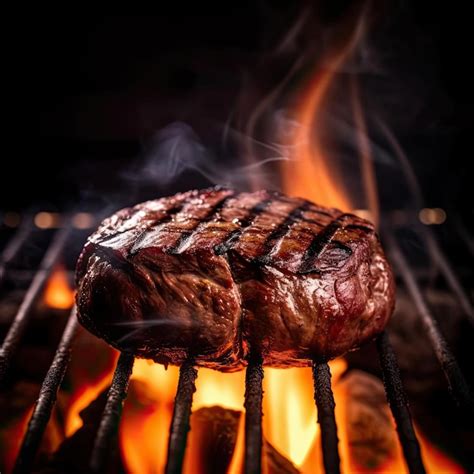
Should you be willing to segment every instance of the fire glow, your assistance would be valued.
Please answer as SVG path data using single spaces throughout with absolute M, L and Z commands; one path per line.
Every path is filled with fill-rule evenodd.
M 351 211 L 355 206 L 341 185 L 329 154 L 324 150 L 314 131 L 324 119 L 321 113 L 321 107 L 337 72 L 354 47 L 355 35 L 333 60 L 328 70 L 316 72 L 300 98 L 294 116 L 300 127 L 288 145 L 291 160 L 282 162 L 282 188 L 288 195 L 304 197 L 324 205 Z M 168 435 L 179 372 L 177 366 L 168 368 L 143 360 L 136 360 L 131 380 L 128 398 L 125 404 L 120 426 L 119 438 L 121 454 L 126 470 L 135 474 L 163 472 L 166 461 Z M 289 460 L 303 473 L 323 473 L 319 428 L 313 395 L 314 391 L 311 368 L 298 369 L 266 369 L 264 378 L 263 423 L 264 437 L 276 450 Z M 218 406 L 241 412 L 233 457 L 227 472 L 234 474 L 241 472 L 243 461 L 243 410 L 245 379 L 245 371 L 229 374 L 225 374 L 207 369 L 200 369 L 193 404 L 193 412 L 203 407 Z M 336 418 L 339 432 L 342 472 L 408 472 L 398 443 L 382 463 L 372 468 L 362 467 L 353 454 L 347 430 L 348 422 L 348 395 L 342 384 L 337 384 L 347 367 L 345 360 L 341 358 L 330 363 L 336 404 Z M 368 206 L 371 210 L 373 220 L 377 220 L 378 209 L 373 169 L 369 165 L 370 155 L 359 98 L 354 94 L 354 113 L 360 151 L 361 172 Z M 77 389 L 68 408 L 66 427 L 68 437 L 83 425 L 79 414 L 108 384 L 112 375 L 111 371 L 101 375 L 95 382 Z M 74 295 L 68 284 L 64 269 L 58 268 L 52 275 L 45 292 L 45 302 L 49 307 L 65 309 L 72 307 Z M 441 472 L 460 473 L 462 469 L 436 449 L 419 432 L 419 438 L 427 471 L 431 473 Z M 200 474 L 195 462 L 200 444 L 192 441 L 193 425 L 183 468 L 186 474 Z M 395 434 L 394 421 L 392 427 Z
M 168 430 L 171 421 L 174 397 L 178 379 L 179 371 L 177 367 L 167 368 L 142 360 L 137 360 L 133 371 L 128 399 L 125 405 L 120 430 L 120 443 L 123 457 L 130 472 L 139 473 L 162 472 L 166 461 Z M 316 412 L 313 396 L 313 385 L 311 368 L 304 369 L 266 369 L 264 381 L 264 436 L 277 450 L 297 465 L 301 465 L 307 456 L 316 439 L 319 432 L 316 421 Z M 243 412 L 245 377 L 244 371 L 226 374 L 208 369 L 200 369 L 193 401 L 193 412 L 205 407 L 218 406 L 237 411 Z M 243 449 L 239 449 L 239 439 L 243 440 L 243 424 L 240 422 L 233 462 L 229 472 L 240 472 L 243 460 Z M 195 474 L 195 465 L 192 460 L 196 447 L 191 444 L 186 452 L 184 473 Z M 333 373 L 335 380 L 347 366 L 342 358 L 331 363 Z
M 172 366 L 168 368 L 142 360 L 136 360 L 128 397 L 124 408 L 120 429 L 120 444 L 122 456 L 128 471 L 140 474 L 163 472 L 166 461 L 168 433 L 173 411 L 173 403 L 180 369 Z M 324 473 L 320 451 L 320 430 L 316 422 L 317 414 L 313 397 L 313 384 L 311 368 L 303 369 L 266 369 L 264 381 L 263 420 L 264 439 L 274 446 L 278 452 L 291 461 L 301 473 Z M 243 371 L 230 374 L 200 368 L 193 405 L 193 413 L 203 407 L 221 406 L 241 413 L 233 457 L 227 472 L 231 474 L 240 474 L 243 464 L 243 441 L 244 437 L 243 410 L 245 376 Z M 351 450 L 351 441 L 347 435 L 348 419 L 347 407 L 348 395 L 343 385 L 337 384 L 347 366 L 343 358 L 330 362 L 333 379 L 334 394 L 336 402 L 336 418 L 339 432 L 342 472 L 376 473 L 383 472 L 407 472 L 403 454 L 396 441 L 392 450 L 382 463 L 372 469 L 362 466 Z M 418 432 L 425 465 L 428 473 L 463 473 L 462 469 L 432 445 Z M 200 444 L 192 441 L 193 421 L 185 457 L 184 474 L 195 474 L 201 472 L 193 461 Z M 392 427 L 395 438 L 395 422 Z
M 64 265 L 57 265 L 49 279 L 46 285 L 44 293 L 44 303 L 49 307 L 57 309 L 71 309 L 74 303 L 75 293 L 69 284 L 67 274 Z

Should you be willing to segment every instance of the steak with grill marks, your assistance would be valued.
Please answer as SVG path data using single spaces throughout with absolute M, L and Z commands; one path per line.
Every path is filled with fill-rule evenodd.
M 383 330 L 394 307 L 394 280 L 372 224 L 358 217 L 333 209 L 324 208 L 305 200 L 267 191 L 240 193 L 224 188 L 216 187 L 146 202 L 120 211 L 104 221 L 86 243 L 77 265 L 79 319 L 86 328 L 118 349 L 165 364 L 180 364 L 189 357 L 198 365 L 228 371 L 241 370 L 250 354 L 262 357 L 265 365 L 277 367 L 306 366 L 314 359 L 328 359 L 342 354 L 371 339 Z

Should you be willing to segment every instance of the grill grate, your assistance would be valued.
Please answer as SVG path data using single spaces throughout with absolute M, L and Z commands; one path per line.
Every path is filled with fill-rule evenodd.
M 31 217 L 26 217 L 22 222 L 20 226 L 10 241 L 8 242 L 0 256 L 0 285 L 2 284 L 5 276 L 7 266 L 11 263 L 19 252 L 21 248 L 28 238 L 30 234 L 31 230 Z
M 387 397 L 389 404 L 396 422 L 397 432 L 410 473 L 425 473 L 425 469 L 421 457 L 420 447 L 414 429 L 406 397 L 401 380 L 398 364 L 395 354 L 390 344 L 387 333 L 384 331 L 379 337 L 377 341 L 377 345 Z
M 335 403 L 331 385 L 331 373 L 328 363 L 313 363 L 314 395 L 318 411 L 318 422 L 321 426 L 322 444 L 324 467 L 327 474 L 336 474 L 340 472 L 340 461 L 338 447 L 337 427 L 334 413 Z
M 56 400 L 57 393 L 66 371 L 77 327 L 76 310 L 73 307 L 52 363 L 44 380 L 16 461 L 14 472 L 27 472 L 31 470 L 38 448 Z M 386 238 L 388 254 L 399 273 L 418 311 L 449 384 L 451 394 L 459 405 L 472 411 L 473 403 L 469 387 L 459 367 L 431 313 L 410 267 L 395 237 L 391 235 Z M 425 473 L 419 445 L 414 429 L 395 354 L 389 342 L 388 334 L 384 332 L 376 342 L 388 401 L 396 422 L 398 435 L 410 473 Z M 61 256 L 73 229 L 68 217 L 53 237 L 9 329 L 0 351 L 0 387 L 4 384 L 12 361 L 27 325 L 33 307 L 51 273 L 54 266 Z M 123 403 L 126 397 L 134 360 L 130 354 L 122 353 L 118 360 L 106 404 L 91 455 L 90 467 L 93 472 L 105 472 L 118 430 Z M 246 474 L 257 474 L 261 472 L 262 441 L 262 383 L 264 374 L 261 360 L 251 358 L 247 367 L 245 399 L 245 443 L 244 468 Z M 170 431 L 166 474 L 177 474 L 181 472 L 183 464 L 195 385 L 198 372 L 190 359 L 181 368 Z M 331 373 L 326 361 L 314 361 L 313 366 L 314 393 L 322 436 L 322 452 L 325 471 L 332 474 L 340 472 L 337 430 L 334 412 L 335 403 L 331 387 Z M 25 219 L 0 256 L 0 285 L 10 264 L 26 242 L 33 228 L 30 219 Z M 468 311 L 468 315 L 472 320 L 472 307 L 448 262 L 432 236 L 425 236 L 430 247 L 434 250 L 439 267 L 453 291 L 459 296 L 462 304 Z
M 129 382 L 134 363 L 134 358 L 130 354 L 122 353 L 119 358 L 110 389 L 108 393 L 107 400 L 92 452 L 90 465 L 93 472 L 104 472 L 108 461 L 113 439 L 116 434 L 120 419 L 122 407 L 127 394 Z
M 399 271 L 404 282 L 418 311 L 433 348 L 447 380 L 451 394 L 457 403 L 472 414 L 474 413 L 474 407 L 471 393 L 468 385 L 454 356 L 451 351 L 447 342 L 439 329 L 435 319 L 432 315 L 406 259 L 396 241 L 393 237 L 388 237 L 387 240 L 390 257 L 396 267 Z
M 262 400 L 263 394 L 262 383 L 264 374 L 261 361 L 257 359 L 251 358 L 246 371 L 245 407 L 246 411 L 245 418 L 245 448 L 244 465 L 246 473 L 260 472 L 262 446 L 262 428 L 261 424 L 262 414 Z
M 15 470 L 17 472 L 30 472 L 32 464 L 53 409 L 56 399 L 57 393 L 65 374 L 70 359 L 72 343 L 77 329 L 78 324 L 76 314 L 76 308 L 74 307 L 69 316 L 68 321 L 52 363 L 48 371 L 41 387 L 39 396 L 33 411 L 18 457 Z
M 192 361 L 187 361 L 181 366 L 172 420 L 169 436 L 168 453 L 167 463 L 165 470 L 166 474 L 176 474 L 181 472 L 183 463 L 187 436 L 190 426 L 190 419 L 193 395 L 195 391 L 195 381 L 197 377 L 197 371 L 194 367 Z
M 16 350 L 27 325 L 32 308 L 39 295 L 50 275 L 55 264 L 60 257 L 67 240 L 71 232 L 71 226 L 66 222 L 66 226 L 59 230 L 55 235 L 47 250 L 38 270 L 35 275 L 16 314 L 2 345 L 0 349 L 0 388 L 4 384 L 12 358 Z M 15 239 L 11 245 L 14 248 Z

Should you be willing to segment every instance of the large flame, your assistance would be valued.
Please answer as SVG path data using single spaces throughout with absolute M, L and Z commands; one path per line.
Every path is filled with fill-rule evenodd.
M 128 398 L 124 407 L 120 428 L 120 443 L 122 458 L 127 472 L 142 474 L 163 472 L 166 461 L 168 437 L 179 374 L 178 368 L 171 366 L 166 369 L 160 365 L 137 359 L 132 374 Z M 304 474 L 324 474 L 321 452 L 321 435 L 317 421 L 312 374 L 310 368 L 292 369 L 276 369 L 266 368 L 264 377 L 263 422 L 264 438 Z M 282 180 L 285 193 L 308 198 L 321 204 L 349 211 L 354 209 L 353 202 L 333 166 L 329 154 L 324 151 L 318 138 L 312 135 L 322 117 L 319 111 L 336 72 L 352 45 L 332 63 L 332 67 L 313 78 L 301 99 L 296 116 L 301 125 L 290 146 L 292 160 L 283 164 Z M 216 405 L 241 412 L 240 421 L 232 460 L 227 473 L 238 474 L 242 472 L 244 451 L 244 411 L 245 371 L 229 374 L 200 368 L 194 397 L 193 410 Z M 337 384 L 339 379 L 348 366 L 343 358 L 331 362 L 342 472 L 347 473 L 403 473 L 408 472 L 401 449 L 398 444 L 383 464 L 372 469 L 362 468 L 351 451 L 347 430 L 348 393 Z M 356 134 L 360 149 L 361 174 L 372 219 L 376 220 L 378 209 L 376 187 L 361 105 L 357 96 L 357 85 L 351 89 L 355 124 L 359 127 Z M 423 456 L 428 473 L 461 473 L 462 469 L 432 445 L 419 433 Z M 201 474 L 194 469 L 193 461 L 198 444 L 192 442 L 185 454 L 184 474 Z M 395 437 L 395 422 L 391 429 Z
M 365 27 L 364 17 L 361 16 L 346 39 L 342 46 L 323 60 L 324 66 L 319 65 L 296 101 L 296 108 L 292 112 L 292 117 L 297 125 L 289 139 L 285 135 L 279 140 L 286 145 L 289 153 L 289 160 L 282 162 L 282 183 L 283 189 L 288 195 L 299 196 L 329 207 L 336 207 L 346 212 L 353 208 L 349 195 L 341 184 L 341 170 L 337 170 L 337 163 L 333 156 L 324 148 L 321 135 L 325 121 L 324 110 L 325 102 L 337 75 L 354 50 L 363 35 Z
M 106 391 L 111 382 L 115 365 L 118 358 L 118 352 L 111 348 L 101 341 L 97 340 L 87 335 L 83 329 L 76 342 L 75 349 L 68 370 L 69 395 L 64 403 L 65 416 L 64 421 L 65 433 L 67 437 L 72 436 L 77 430 L 83 426 L 83 420 L 80 413 L 91 404 L 102 392 Z
M 323 150 L 317 134 L 313 131 L 318 128 L 320 117 L 318 112 L 335 73 L 331 68 L 320 73 L 310 82 L 307 93 L 302 97 L 301 104 L 297 109 L 295 116 L 298 126 L 288 147 L 290 155 L 290 160 L 282 162 L 282 183 L 283 189 L 288 195 L 303 197 L 319 204 L 330 207 L 336 207 L 344 211 L 349 211 L 352 207 L 349 199 L 341 188 L 340 179 L 335 169 L 330 167 L 330 156 Z
M 179 372 L 177 368 L 172 366 L 168 368 L 142 360 L 137 360 L 133 371 L 129 396 L 123 414 L 120 432 L 120 444 L 127 469 L 135 473 L 162 472 L 166 461 L 167 442 Z M 266 369 L 264 380 L 264 431 L 266 439 L 279 451 L 297 465 L 301 464 L 314 441 L 317 433 L 316 410 L 313 396 L 314 392 L 311 369 Z M 245 371 L 228 374 L 206 369 L 200 369 L 196 385 L 196 391 L 193 402 L 193 410 L 217 405 L 226 408 L 243 411 L 245 383 Z M 230 472 L 240 472 L 243 453 L 243 432 L 240 431 Z M 346 367 L 345 362 L 341 359 L 331 363 L 333 375 L 336 380 Z M 187 474 L 194 474 L 189 462 L 185 467 Z
M 143 474 L 163 472 L 166 461 L 168 434 L 179 373 L 176 367 L 168 368 L 142 360 L 137 360 L 133 371 L 129 395 L 125 405 L 120 428 L 120 441 L 122 456 L 128 471 Z M 263 425 L 264 437 L 283 455 L 297 466 L 302 474 L 323 474 L 320 441 L 320 431 L 317 422 L 317 413 L 313 396 L 314 392 L 311 368 L 297 369 L 265 369 L 263 411 Z M 347 417 L 348 393 L 337 383 L 348 364 L 342 358 L 331 362 L 331 368 L 340 446 L 342 472 L 375 473 L 389 472 L 394 473 L 408 473 L 403 454 L 398 444 L 392 454 L 382 465 L 372 469 L 362 468 L 351 453 L 347 432 Z M 194 397 L 193 412 L 204 406 L 216 405 L 243 412 L 245 372 L 227 374 L 200 368 Z M 427 473 L 463 473 L 462 468 L 427 441 L 422 434 L 418 433 Z M 242 414 L 232 460 L 228 470 L 228 474 L 238 474 L 242 472 L 244 449 L 244 418 Z M 194 455 L 190 451 L 198 449 L 194 443 L 187 452 L 184 467 L 185 474 L 197 474 L 190 459 Z M 391 428 L 395 434 L 395 422 Z
M 328 115 L 327 101 L 343 66 L 351 60 L 365 33 L 366 20 L 363 12 L 349 30 L 349 34 L 341 35 L 345 39 L 336 49 L 332 49 L 315 68 L 314 72 L 303 88 L 303 92 L 297 98 L 295 107 L 289 111 L 295 127 L 290 127 L 291 133 L 286 130 L 279 130 L 278 141 L 285 145 L 289 159 L 282 161 L 281 176 L 283 191 L 291 196 L 302 197 L 324 206 L 338 208 L 345 212 L 351 211 L 371 220 L 377 225 L 379 214 L 379 208 L 376 179 L 373 165 L 371 148 L 357 80 L 355 76 L 351 77 L 347 102 L 351 104 L 351 117 L 346 118 L 354 124 L 353 140 L 356 144 L 357 152 L 354 157 L 360 168 L 360 180 L 363 193 L 365 210 L 361 212 L 356 210 L 357 201 L 347 190 L 344 183 L 345 173 L 336 152 L 327 148 L 322 135 L 328 135 L 336 143 L 339 138 L 327 129 Z
M 264 402 L 264 427 L 265 435 L 269 442 L 283 454 L 297 465 L 301 465 L 306 457 L 318 431 L 318 426 L 315 422 L 317 415 L 314 399 L 313 381 L 311 368 L 303 368 L 299 369 L 265 369 L 264 388 L 265 393 Z M 333 380 L 337 380 L 346 367 L 346 363 L 342 358 L 330 363 L 333 376 Z
M 83 421 L 80 415 L 81 411 L 87 407 L 110 385 L 112 378 L 112 370 L 108 370 L 98 376 L 95 381 L 92 381 L 88 384 L 83 386 L 76 391 L 70 400 L 65 421 L 65 432 L 67 437 L 72 436 L 77 430 L 83 426 Z
M 128 399 L 123 412 L 120 430 L 120 443 L 123 457 L 128 471 L 138 474 L 156 472 L 162 472 L 166 461 L 167 441 L 179 371 L 177 367 L 170 367 L 166 370 L 163 366 L 143 360 L 136 360 L 132 374 Z
M 364 29 L 363 21 L 357 23 L 352 34 L 326 64 L 325 68 L 318 67 L 304 89 L 292 114 L 298 125 L 291 139 L 283 139 L 290 154 L 288 161 L 284 161 L 281 168 L 283 189 L 287 194 L 306 198 L 324 205 L 349 211 L 354 209 L 354 201 L 342 184 L 342 170 L 338 170 L 330 153 L 324 149 L 320 134 L 324 124 L 323 106 L 339 70 L 354 50 Z M 179 373 L 178 368 L 164 366 L 137 359 L 133 370 L 128 398 L 123 411 L 119 435 L 122 458 L 127 472 L 142 474 L 163 472 L 166 461 L 168 436 Z M 265 369 L 263 406 L 264 410 L 263 425 L 265 439 L 304 473 L 323 473 L 320 440 L 311 368 L 298 369 Z M 243 412 L 245 381 L 245 371 L 227 374 L 200 368 L 194 397 L 193 410 L 216 405 Z M 408 472 L 400 447 L 380 466 L 371 470 L 361 468 L 351 454 L 347 432 L 347 419 L 348 393 L 336 383 L 348 365 L 343 358 L 331 362 L 342 468 L 342 472 Z M 348 99 L 351 104 L 359 153 L 361 177 L 366 194 L 366 203 L 375 222 L 378 212 L 377 188 L 370 156 L 370 148 L 357 83 L 353 81 Z M 71 435 L 81 424 L 79 413 L 110 381 L 110 372 L 78 390 L 67 417 L 67 432 Z M 424 460 L 429 473 L 446 472 L 462 472 L 461 468 L 434 447 L 419 433 Z M 244 447 L 244 416 L 241 415 L 233 458 L 227 473 L 236 474 L 242 472 Z M 188 450 L 185 461 L 185 474 L 195 474 Z M 50 306 L 59 307 L 52 299 L 45 299 Z M 64 308 L 72 304 L 70 299 L 64 298 Z

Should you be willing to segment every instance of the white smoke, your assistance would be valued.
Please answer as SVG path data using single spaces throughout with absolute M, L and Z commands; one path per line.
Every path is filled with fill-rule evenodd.
M 272 172 L 265 165 L 274 162 L 288 159 L 285 152 L 284 148 L 274 144 L 266 144 L 262 142 L 255 142 L 257 146 L 266 150 L 265 157 L 243 166 L 241 161 L 228 156 L 217 156 L 204 146 L 195 132 L 189 125 L 181 122 L 174 122 L 154 134 L 148 142 L 141 157 L 124 173 L 124 177 L 131 182 L 153 185 L 157 187 L 170 185 L 185 173 L 194 173 L 201 176 L 211 183 L 224 185 L 239 189 L 244 189 L 248 188 L 250 180 L 256 177 L 262 187 L 275 188 Z M 231 129 L 225 129 L 226 138 L 235 141 L 243 140 L 241 134 Z

